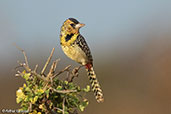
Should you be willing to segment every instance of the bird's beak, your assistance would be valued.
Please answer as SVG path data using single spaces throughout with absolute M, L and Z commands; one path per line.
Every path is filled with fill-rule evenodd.
M 82 23 L 78 23 L 75 27 L 77 28 L 81 28 L 82 27 L 86 25 Z

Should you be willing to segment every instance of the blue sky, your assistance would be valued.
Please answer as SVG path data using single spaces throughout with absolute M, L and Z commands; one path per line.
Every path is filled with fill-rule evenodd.
M 37 46 L 40 48 L 46 47 L 54 47 L 59 44 L 59 36 L 60 28 L 62 24 L 67 18 L 72 17 L 76 18 L 81 22 L 87 25 L 81 29 L 81 32 L 86 39 L 93 51 L 94 50 L 98 50 L 101 46 L 106 45 L 102 48 L 106 51 L 112 46 L 116 46 L 128 44 L 133 45 L 138 42 L 143 43 L 147 38 L 143 37 L 142 39 L 142 34 L 148 34 L 152 32 L 160 34 L 167 32 L 167 30 L 171 28 L 171 22 L 170 24 L 171 16 L 171 0 L 128 0 L 90 0 L 74 0 L 70 1 L 54 0 L 49 1 L 45 0 L 28 0 L 30 1 L 22 0 L 17 0 L 13 1 L 9 0 L 0 0 L 0 16 L 1 14 L 0 23 L 0 43 L 1 51 L 5 54 L 7 49 L 11 50 L 12 43 L 16 43 L 22 47 L 28 48 L 31 50 Z

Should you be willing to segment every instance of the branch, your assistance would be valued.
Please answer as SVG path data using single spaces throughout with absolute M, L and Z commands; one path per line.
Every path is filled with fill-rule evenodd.
M 48 79 L 53 76 L 54 73 L 57 65 L 60 59 L 58 59 L 52 63 L 51 67 L 47 76 L 47 80 Z
M 28 109 L 30 113 L 32 110 L 32 103 L 29 103 L 29 108 Z
M 65 98 L 63 98 L 63 102 L 62 105 L 63 109 L 62 113 L 65 114 Z
M 25 75 L 19 71 L 16 71 L 18 72 L 14 75 L 17 77 L 19 76 L 23 77 Z
M 73 82 L 73 79 L 76 77 L 78 77 L 78 72 L 81 67 L 83 67 L 83 65 L 82 65 L 78 67 L 76 67 L 73 69 L 71 74 L 69 74 L 66 80 L 69 82 Z
M 78 91 L 76 90 L 58 90 L 51 87 L 49 88 L 55 92 L 60 93 L 66 94 L 64 93 L 73 93 Z
M 46 82 L 47 82 L 49 81 L 45 79 L 47 78 L 45 78 L 39 74 L 34 71 L 33 71 L 30 69 L 28 67 L 25 63 L 20 63 L 19 61 L 19 64 L 23 67 L 24 67 L 25 70 L 35 76 L 39 79 L 44 80 Z M 23 76 L 23 74 L 21 74 L 18 70 L 17 72 L 21 75 L 19 76 Z M 18 76 L 18 75 L 17 74 L 17 76 Z
M 62 70 L 55 74 L 53 77 L 54 78 L 62 73 L 66 71 L 68 71 L 71 66 L 72 65 L 69 65 Z
M 27 68 L 28 69 L 30 70 L 27 57 L 25 51 L 19 47 L 15 44 L 14 44 L 18 50 L 19 50 L 23 53 L 25 60 Z
M 53 48 L 50 55 L 45 64 L 41 72 L 41 75 L 45 73 L 44 72 L 46 69 L 51 59 L 54 52 L 55 48 Z
M 35 76 L 39 79 L 40 79 L 46 82 L 49 82 L 47 79 L 34 71 L 31 71 L 30 73 Z
M 38 64 L 37 64 L 34 69 L 34 72 L 36 72 L 38 67 Z
M 56 109 L 62 112 L 63 110 L 59 108 L 55 107 L 53 108 Z
M 16 48 L 20 50 L 23 54 L 25 59 L 25 63 L 22 63 L 18 61 L 19 64 L 22 68 L 23 66 L 25 70 L 35 76 L 39 79 L 44 80 L 46 82 L 47 82 L 49 81 L 45 79 L 47 78 L 45 78 L 37 73 L 36 74 L 36 70 L 38 66 L 37 64 L 35 68 L 33 72 L 29 67 L 28 61 L 25 51 L 19 47 L 15 44 Z M 18 76 L 18 75 L 23 76 L 23 74 L 18 71 L 16 72 L 20 73 L 15 75 Z M 53 50 L 54 50 L 54 49 L 53 48 Z

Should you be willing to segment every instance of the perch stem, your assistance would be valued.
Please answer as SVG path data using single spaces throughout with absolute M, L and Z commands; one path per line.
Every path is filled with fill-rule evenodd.
M 44 74 L 45 71 L 51 59 L 54 52 L 55 48 L 53 48 L 50 55 L 47 60 L 41 72 L 41 75 Z
M 51 87 L 50 88 L 50 89 L 58 93 L 64 93 L 62 94 L 69 93 L 73 93 L 78 91 L 76 90 L 58 90 Z
M 55 74 L 53 77 L 54 78 L 59 75 L 66 71 L 68 71 L 71 66 L 72 65 L 69 65 L 62 70 Z

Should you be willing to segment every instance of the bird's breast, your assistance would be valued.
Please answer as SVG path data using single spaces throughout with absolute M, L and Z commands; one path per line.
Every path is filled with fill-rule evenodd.
M 85 65 L 88 61 L 88 59 L 85 53 L 84 52 L 78 45 L 74 44 L 73 45 L 67 46 L 62 46 L 62 48 L 64 52 L 68 57 L 77 62 L 83 65 Z

